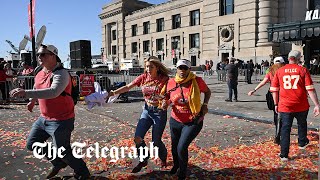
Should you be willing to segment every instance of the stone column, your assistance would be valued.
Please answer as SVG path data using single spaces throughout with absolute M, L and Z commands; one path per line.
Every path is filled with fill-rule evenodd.
M 257 46 L 269 46 L 273 44 L 272 42 L 268 42 L 268 36 L 267 27 L 272 24 L 277 23 L 278 15 L 278 0 L 259 0 L 258 7 L 258 39 Z

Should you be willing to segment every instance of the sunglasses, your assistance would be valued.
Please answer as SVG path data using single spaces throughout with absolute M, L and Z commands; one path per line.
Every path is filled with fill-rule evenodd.
M 39 57 L 43 57 L 47 54 L 52 54 L 50 53 L 38 53 L 37 56 Z
M 188 66 L 183 65 L 176 67 L 180 70 L 188 70 L 190 68 Z

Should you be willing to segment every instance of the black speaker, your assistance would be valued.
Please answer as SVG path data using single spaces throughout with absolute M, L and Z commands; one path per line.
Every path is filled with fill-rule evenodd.
M 72 60 L 76 59 L 76 51 L 70 51 L 70 59 Z
M 73 60 L 78 61 L 81 63 L 79 68 L 85 68 L 83 67 L 91 68 L 91 58 L 92 60 L 91 53 L 91 42 L 88 40 L 77 40 L 79 41 L 70 42 L 70 59 Z M 73 62 L 74 66 L 76 66 L 80 64 L 78 63 Z M 72 65 L 71 66 L 72 68 Z
M 82 68 L 81 65 L 81 60 L 71 60 L 71 68 Z
M 70 51 L 75 51 L 76 50 L 75 43 L 76 42 L 70 42 Z
M 31 53 L 21 53 L 21 61 L 26 63 L 26 64 L 30 66 L 31 64 Z

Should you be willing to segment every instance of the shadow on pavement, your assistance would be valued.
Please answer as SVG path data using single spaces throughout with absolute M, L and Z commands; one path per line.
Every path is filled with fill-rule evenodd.
M 68 180 L 68 179 L 72 180 L 75 178 L 72 176 L 64 176 L 62 177 L 57 177 L 49 179 L 51 180 Z M 90 180 L 108 180 L 108 178 L 100 176 L 92 176 L 91 175 Z
M 15 109 L 13 108 L 7 107 L 1 106 L 0 105 L 0 109 L 13 110 Z
M 266 102 L 266 100 L 238 100 L 238 102 Z

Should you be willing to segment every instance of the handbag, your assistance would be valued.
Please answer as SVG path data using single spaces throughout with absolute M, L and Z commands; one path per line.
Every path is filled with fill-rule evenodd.
M 266 97 L 267 105 L 269 110 L 274 110 L 274 108 L 275 108 L 272 94 L 268 89 L 267 95 L 266 93 Z

